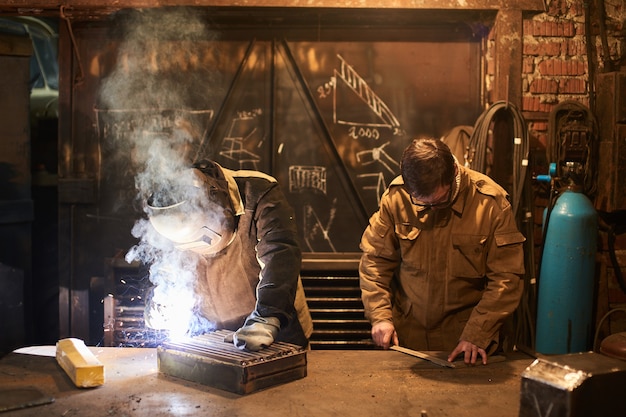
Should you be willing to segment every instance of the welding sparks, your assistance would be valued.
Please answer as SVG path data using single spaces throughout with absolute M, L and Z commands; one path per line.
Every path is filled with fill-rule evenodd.
M 116 162 L 134 176 L 138 200 L 143 202 L 158 189 L 168 186 L 177 189 L 189 183 L 183 174 L 188 171 L 192 157 L 201 143 L 207 117 L 213 114 L 205 98 L 212 89 L 213 73 L 208 70 L 207 60 L 212 58 L 212 42 L 217 34 L 209 31 L 204 22 L 193 10 L 181 8 L 174 11 L 146 10 L 128 13 L 119 50 L 118 64 L 103 80 L 99 94 L 99 113 L 106 139 L 115 150 Z M 132 234 L 139 242 L 127 252 L 126 259 L 129 263 L 137 261 L 150 267 L 150 280 L 154 287 L 150 296 L 133 291 L 132 303 L 146 305 L 146 322 L 148 329 L 167 332 L 170 338 L 182 337 L 213 329 L 213 325 L 197 314 L 194 287 L 195 283 L 196 261 L 175 248 L 172 243 L 156 232 L 147 219 L 141 218 L 133 227 Z M 121 280 L 120 285 L 131 287 L 126 280 Z M 180 49 L 181 41 L 186 46 Z

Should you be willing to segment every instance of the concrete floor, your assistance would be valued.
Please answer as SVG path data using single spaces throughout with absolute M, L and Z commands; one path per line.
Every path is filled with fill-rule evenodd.
M 7 411 L 2 416 L 61 416 L 65 417 L 142 416 L 148 417 L 209 415 L 217 417 L 302 416 L 349 416 L 506 417 L 518 417 L 521 374 L 535 359 L 521 353 L 484 366 L 467 367 L 460 363 L 455 369 L 445 368 L 397 351 L 348 351 L 316 350 L 307 352 L 307 375 L 303 378 L 245 395 L 239 395 L 164 375 L 158 372 L 156 349 L 116 348 L 90 348 L 105 366 L 106 382 L 98 388 L 76 388 L 52 356 L 54 346 L 26 349 L 26 353 L 11 353 L 0 360 L 0 403 L 12 396 L 10 390 L 36 388 L 41 392 L 44 401 L 54 399 L 51 403 Z M 13 395 L 13 402 L 21 400 Z

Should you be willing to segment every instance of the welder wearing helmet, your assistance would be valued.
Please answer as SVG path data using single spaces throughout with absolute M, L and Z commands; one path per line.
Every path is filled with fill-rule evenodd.
M 166 193 L 155 193 L 148 202 L 150 222 L 159 233 L 174 242 L 177 248 L 197 254 L 198 259 L 196 287 L 199 313 L 218 329 L 234 330 L 233 343 L 241 349 L 256 351 L 268 346 L 275 341 L 282 341 L 306 347 L 312 330 L 312 322 L 300 280 L 301 253 L 297 240 L 297 231 L 293 212 L 275 179 L 258 171 L 230 171 L 211 161 L 203 161 L 193 165 L 194 185 L 198 192 L 195 197 L 176 198 Z M 152 306 L 146 305 L 146 323 L 150 326 Z

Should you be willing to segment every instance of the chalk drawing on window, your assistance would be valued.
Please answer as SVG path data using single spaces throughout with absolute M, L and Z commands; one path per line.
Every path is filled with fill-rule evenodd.
M 386 142 L 386 143 L 378 147 L 368 150 L 361 151 L 356 153 L 357 161 L 363 166 L 374 164 L 380 165 L 392 174 L 397 174 L 400 164 L 391 157 L 384 149 L 391 142 Z
M 337 55 L 340 61 L 340 67 L 334 71 L 333 110 L 333 120 L 335 124 L 356 125 L 375 127 L 386 127 L 396 132 L 400 132 L 400 123 L 383 100 L 379 97 L 353 67 L 349 65 L 341 55 Z M 377 117 L 378 122 L 358 122 L 341 117 L 338 113 L 338 109 L 342 109 L 342 105 L 337 103 L 338 98 L 337 94 L 337 90 L 339 82 L 343 85 L 348 87 L 352 92 L 366 104 Z
M 261 109 L 254 111 L 238 112 L 236 117 L 232 121 L 228 132 L 222 142 L 222 147 L 219 154 L 224 157 L 239 164 L 240 169 L 252 166 L 254 170 L 258 170 L 258 165 L 261 160 L 261 156 L 250 150 L 246 147 L 246 143 L 252 143 L 256 142 L 262 144 L 264 139 L 258 126 L 259 120 L 258 116 L 262 113 Z
M 362 178 L 366 180 L 367 184 L 374 184 L 372 185 L 366 185 L 361 188 L 364 190 L 372 190 L 376 193 L 377 201 L 377 205 L 380 205 L 380 199 L 383 193 L 387 187 L 383 173 L 379 172 L 377 173 L 361 174 L 357 175 L 358 178 Z
M 300 192 L 308 190 L 312 190 L 320 192 L 325 195 L 327 190 L 326 177 L 326 168 L 319 166 L 289 166 L 289 192 Z
M 336 252 L 335 246 L 330 237 L 329 232 L 335 217 L 337 200 L 333 198 L 332 207 L 329 214 L 328 220 L 324 223 L 320 218 L 314 208 L 310 205 L 305 205 L 303 219 L 304 217 L 304 224 L 303 228 L 304 232 L 304 240 L 307 247 L 310 252 L 323 251 L 327 251 L 328 248 L 331 252 Z

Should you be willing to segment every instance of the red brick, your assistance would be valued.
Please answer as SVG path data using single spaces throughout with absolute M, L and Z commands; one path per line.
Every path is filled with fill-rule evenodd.
M 545 113 L 550 113 L 554 107 L 554 103 L 541 103 L 540 110 L 541 111 Z
M 534 28 L 533 35 L 536 36 L 546 36 L 544 22 L 539 22 L 535 21 L 534 24 Z
M 527 96 L 529 95 L 523 97 L 522 102 L 522 110 L 530 112 L 540 112 L 549 113 L 554 105 L 548 101 L 554 99 L 549 99 L 544 96 Z
M 536 37 L 573 37 L 576 32 L 574 22 L 570 21 L 532 21 L 532 33 L 530 30 L 530 22 L 528 28 L 524 34 L 531 34 Z
M 532 112 L 537 110 L 538 108 L 539 100 L 537 97 L 527 96 L 523 96 L 522 101 L 522 110 Z
M 536 43 L 530 43 L 524 42 L 523 45 L 523 55 L 531 55 L 535 56 L 539 55 L 539 45 Z
M 559 56 L 561 53 L 561 42 L 550 42 L 552 41 L 544 42 L 541 41 L 536 43 L 524 43 L 523 48 L 523 55 L 544 56 Z
M 585 62 L 577 60 L 570 60 L 554 59 L 550 58 L 539 62 L 538 67 L 539 72 L 543 75 L 554 76 L 564 75 L 573 76 L 580 76 L 586 74 L 586 67 Z
M 570 63 L 569 64 L 567 73 L 562 75 L 578 76 L 585 75 L 586 73 L 586 66 L 585 62 L 577 60 L 570 60 L 566 62 Z
M 584 36 L 586 32 L 585 33 L 585 29 L 584 25 L 580 24 L 578 24 L 572 30 L 573 34 L 572 36 L 576 35 L 580 36 Z
M 525 19 L 523 22 L 522 34 L 525 35 L 533 35 L 533 22 L 532 20 Z
M 533 59 L 528 57 L 524 57 L 523 60 L 523 68 L 522 70 L 524 74 L 530 74 L 534 72 L 534 61 Z
M 548 128 L 548 123 L 546 122 L 542 122 L 536 121 L 532 123 L 531 128 L 536 132 L 547 132 Z
M 561 44 L 556 42 L 547 42 L 539 45 L 539 50 L 541 55 L 548 56 L 559 56 L 561 52 Z
M 571 39 L 572 40 L 567 40 L 564 46 L 564 52 L 567 56 L 571 56 L 573 57 L 586 54 L 586 47 L 583 42 L 579 40 L 575 40 Z
M 543 79 L 539 78 L 534 80 L 530 85 L 530 93 L 549 94 L 556 94 L 558 91 L 558 84 L 555 80 Z
M 559 59 L 555 59 L 554 62 L 554 70 L 553 74 L 556 75 L 562 75 L 567 72 L 566 71 L 566 65 L 563 60 Z
M 547 59 L 540 62 L 539 61 L 538 67 L 537 65 L 540 74 L 545 75 L 554 75 L 554 59 Z
M 584 79 L 578 78 L 565 78 L 560 80 L 559 85 L 558 92 L 562 94 L 583 94 L 587 93 L 586 83 Z

